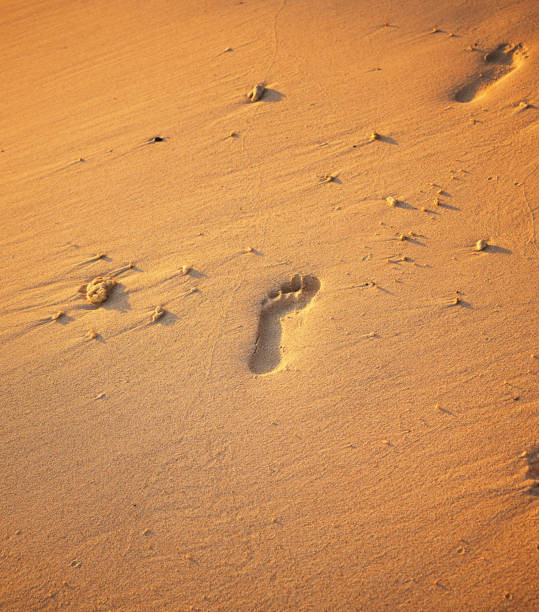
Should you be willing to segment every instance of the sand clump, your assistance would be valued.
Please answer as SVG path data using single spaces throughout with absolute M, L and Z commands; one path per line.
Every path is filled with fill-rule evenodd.
M 98 276 L 91 281 L 85 286 L 81 287 L 80 292 L 85 294 L 87 302 L 89 303 L 98 305 L 104 303 L 110 296 L 112 289 L 116 286 L 117 282 L 115 279 L 105 276 Z

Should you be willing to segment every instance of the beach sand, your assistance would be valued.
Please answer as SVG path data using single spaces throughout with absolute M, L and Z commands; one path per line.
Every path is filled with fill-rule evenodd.
M 1 237 L 0 280 L 0 407 L 0 608 L 7 610 L 537 610 L 539 605 L 538 203 L 538 5 L 530 0 L 411 1 L 292 0 L 105 2 L 13 0 L 2 7 L 0 48 L 3 82 L 0 146 Z

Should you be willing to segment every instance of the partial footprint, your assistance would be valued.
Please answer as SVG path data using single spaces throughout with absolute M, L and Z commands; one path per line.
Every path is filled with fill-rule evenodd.
M 282 284 L 279 290 L 270 292 L 262 304 L 254 351 L 249 361 L 249 369 L 256 374 L 264 374 L 274 371 L 282 361 L 281 346 L 282 329 L 281 320 L 286 314 L 304 309 L 311 301 L 320 288 L 320 281 L 312 275 L 295 275 L 291 280 Z
M 483 57 L 484 68 L 477 77 L 459 89 L 454 96 L 455 100 L 462 103 L 468 103 L 483 96 L 490 87 L 504 77 L 508 75 L 511 71 L 520 66 L 527 57 L 526 51 L 522 43 L 516 45 L 512 45 L 504 43 L 500 45 Z
M 531 479 L 531 485 L 527 492 L 532 495 L 539 496 L 539 446 L 536 446 L 529 451 L 530 452 L 523 454 L 526 459 L 528 468 L 526 475 L 526 479 Z

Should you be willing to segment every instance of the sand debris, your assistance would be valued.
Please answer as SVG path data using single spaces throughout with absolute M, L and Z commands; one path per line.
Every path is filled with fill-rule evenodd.
M 65 313 L 64 311 L 59 311 L 52 315 L 51 316 L 51 321 L 56 321 L 66 314 Z
M 256 84 L 252 89 L 247 95 L 248 99 L 250 99 L 252 103 L 253 102 L 260 100 L 263 96 L 266 90 L 265 86 L 262 84 Z
M 93 330 L 89 330 L 85 335 L 85 338 L 89 340 L 96 339 L 98 336 L 99 335 L 97 331 L 92 329 Z
M 107 300 L 113 287 L 117 284 L 116 280 L 110 277 L 104 276 L 98 276 L 91 281 L 86 286 L 82 286 L 78 291 L 86 294 L 86 299 L 89 303 L 99 305 Z
M 329 183 L 333 182 L 337 179 L 338 175 L 337 173 L 333 173 L 333 174 L 324 175 L 319 177 L 320 182 L 325 183 Z
M 181 269 L 181 274 L 185 276 L 189 274 L 191 272 L 192 268 L 192 266 L 188 265 L 183 265 Z

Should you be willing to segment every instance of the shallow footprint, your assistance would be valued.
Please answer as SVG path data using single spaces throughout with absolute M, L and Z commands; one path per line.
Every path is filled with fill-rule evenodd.
M 254 351 L 249 361 L 249 367 L 252 372 L 258 374 L 264 374 L 274 371 L 281 362 L 281 341 L 282 331 L 281 320 L 286 314 L 304 309 L 310 302 L 320 288 L 320 281 L 312 275 L 295 275 L 289 281 L 282 284 L 279 290 L 270 292 L 262 304 Z
M 467 103 L 483 96 L 490 87 L 507 75 L 516 68 L 528 57 L 524 46 L 520 43 L 516 45 L 510 45 L 505 43 L 500 45 L 483 57 L 484 68 L 480 74 L 458 90 L 454 96 L 455 100 L 462 103 Z

